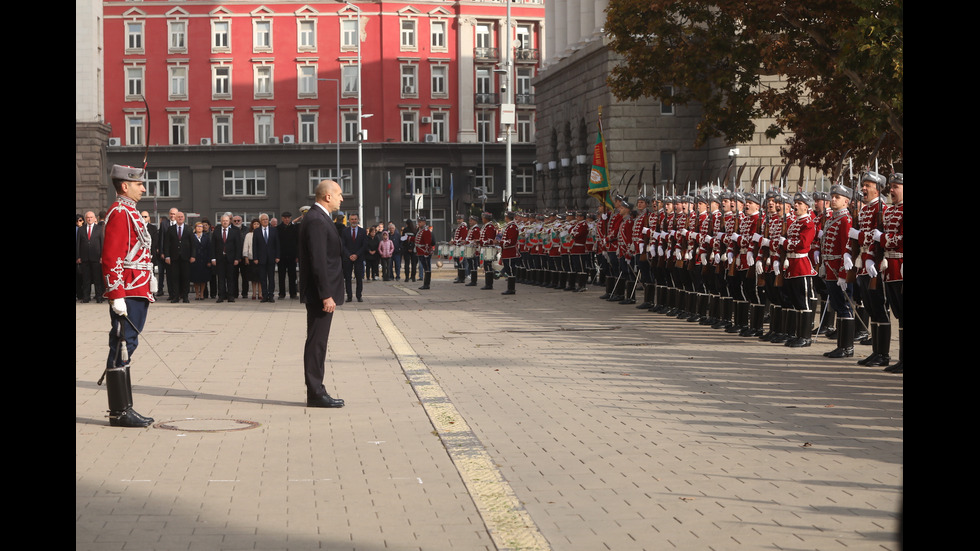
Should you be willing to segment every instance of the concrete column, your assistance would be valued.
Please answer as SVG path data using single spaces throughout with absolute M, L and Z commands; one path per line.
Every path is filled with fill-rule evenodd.
M 581 6 L 582 0 L 568 0 L 566 4 L 566 40 L 565 51 L 569 53 L 577 48 L 580 37 L 581 23 L 580 25 L 581 15 Z
M 458 65 L 459 113 L 458 118 L 458 143 L 473 143 L 477 141 L 474 104 L 475 97 L 475 67 L 473 53 L 474 45 L 474 27 L 477 21 L 470 17 L 459 18 L 457 35 Z

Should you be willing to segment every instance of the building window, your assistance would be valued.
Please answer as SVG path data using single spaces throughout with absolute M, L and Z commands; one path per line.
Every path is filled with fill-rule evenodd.
M 232 170 L 224 170 L 223 181 L 223 192 L 224 196 L 266 196 L 266 173 L 265 169 L 234 169 Z
M 405 174 L 405 188 L 406 194 L 419 193 L 426 195 L 432 193 L 438 195 L 442 195 L 443 191 L 442 186 L 442 168 L 424 167 L 407 167 Z
M 418 113 L 414 111 L 404 111 L 401 115 L 402 142 L 414 142 L 418 141 Z
M 130 21 L 126 23 L 126 54 L 139 53 L 143 53 L 144 45 L 143 47 L 144 41 L 143 37 L 144 31 L 144 26 L 143 22 L 137 21 Z
M 534 193 L 534 173 L 532 168 L 523 167 L 525 168 L 515 168 L 512 184 L 512 189 L 515 194 L 530 194 Z
M 475 33 L 476 47 L 481 50 L 487 50 L 493 47 L 492 35 L 490 25 L 485 23 L 477 23 Z
M 126 100 L 131 101 L 139 99 L 143 94 L 144 67 L 130 67 L 126 69 Z
M 169 79 L 170 83 L 169 92 L 169 100 L 187 100 L 187 66 L 173 66 L 169 68 Z
M 515 93 L 515 103 L 521 105 L 534 105 L 532 86 L 531 83 L 532 76 L 532 70 L 529 68 L 521 68 L 517 70 Z
M 444 112 L 433 112 L 431 116 L 431 134 L 435 135 L 438 142 L 442 143 L 448 141 L 448 113 Z
M 230 51 L 230 43 L 229 39 L 230 33 L 230 21 L 212 21 L 212 52 L 225 52 Z
M 353 185 L 352 184 L 352 169 L 346 168 L 341 168 L 340 176 L 338 177 L 336 168 L 322 168 L 318 169 L 310 169 L 309 188 L 308 192 L 310 196 L 315 196 L 315 189 L 319 182 L 325 179 L 333 180 L 342 186 L 342 192 L 345 196 L 352 194 Z
M 171 198 L 175 198 L 179 197 L 179 171 L 175 170 L 159 170 L 157 171 L 147 171 L 146 180 L 147 197 Z
M 529 143 L 534 142 L 534 136 L 532 124 L 532 114 L 524 113 L 517 116 L 517 141 L 521 143 Z
M 358 135 L 358 127 L 357 112 L 348 112 L 343 114 L 343 140 L 346 142 L 356 142 Z
M 476 104 L 495 104 L 496 102 L 493 90 L 493 79 L 490 70 L 486 68 L 478 68 L 476 74 Z
M 316 29 L 314 20 L 300 20 L 298 23 L 298 42 L 297 47 L 298 51 L 316 51 Z
M 417 90 L 417 65 L 409 64 L 405 64 L 401 66 L 401 88 L 402 90 L 401 97 L 408 97 L 413 98 L 418 97 Z
M 256 99 L 261 98 L 271 98 L 273 95 L 273 65 L 256 65 L 254 68 L 254 96 Z
M 184 115 L 170 115 L 170 145 L 187 145 L 187 117 Z
M 516 28 L 516 48 L 519 50 L 533 49 L 533 35 L 531 31 L 531 27 L 527 25 L 518 25 Z
M 144 118 L 141 116 L 129 116 L 127 119 L 127 145 L 143 145 L 144 141 L 144 134 L 143 130 L 144 126 Z
M 272 51 L 272 42 L 271 38 L 272 30 L 271 21 L 265 20 L 257 20 L 253 22 L 253 51 L 260 52 L 260 51 L 265 52 Z
M 341 21 L 341 46 L 342 50 L 356 50 L 358 46 L 358 42 L 357 19 L 345 19 Z
M 477 113 L 477 138 L 479 142 L 488 143 L 493 142 L 493 114 L 486 111 L 481 111 Z
M 271 114 L 259 113 L 255 115 L 255 139 L 257 144 L 268 144 L 273 136 L 273 117 Z
M 298 97 L 303 98 L 313 98 L 317 97 L 317 88 L 316 84 L 317 72 L 317 67 L 314 65 L 300 65 L 298 68 Z
M 478 166 L 475 171 L 475 181 L 476 187 L 481 187 L 485 186 L 486 192 L 488 196 L 493 194 L 493 172 L 492 167 Z
M 448 67 L 445 65 L 433 65 L 431 68 L 431 96 L 435 98 L 443 98 L 448 97 L 447 79 Z
M 661 111 L 660 111 L 662 115 L 674 115 L 674 110 L 673 105 L 667 100 L 662 100 L 661 103 Z M 669 96 L 673 95 L 673 86 L 669 86 L 665 88 L 664 93 L 665 96 Z
M 147 190 L 146 197 L 169 198 L 178 198 L 180 195 L 179 170 L 158 170 L 156 171 L 147 171 L 146 190 Z
M 169 42 L 168 53 L 179 53 L 187 51 L 186 41 L 187 27 L 187 22 L 183 21 L 172 21 L 168 23 L 169 31 Z
M 668 151 L 662 151 L 660 155 L 660 167 L 661 172 L 660 175 L 662 184 L 674 180 L 674 171 L 675 153 Z
M 431 49 L 435 51 L 447 51 L 446 38 L 446 21 L 441 20 L 431 21 L 430 27 L 431 45 Z
M 403 19 L 400 24 L 401 32 L 401 48 L 404 50 L 410 50 L 414 51 L 417 50 L 416 41 L 416 21 L 409 19 Z
M 317 143 L 317 116 L 313 113 L 305 113 L 299 115 L 299 128 L 300 130 L 299 143 Z
M 214 99 L 231 99 L 231 90 L 230 85 L 231 79 L 230 74 L 231 70 L 231 66 L 216 66 L 212 68 L 213 78 L 213 87 L 212 94 Z
M 357 83 L 358 84 L 358 65 L 344 65 L 342 68 L 343 92 L 342 93 L 343 97 L 356 97 L 358 93 Z
M 232 128 L 231 129 L 232 120 L 230 115 L 214 115 L 214 144 L 231 144 Z

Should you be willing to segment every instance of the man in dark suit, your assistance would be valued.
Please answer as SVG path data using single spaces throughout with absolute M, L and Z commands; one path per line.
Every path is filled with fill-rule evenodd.
M 213 233 L 210 242 L 212 264 L 215 268 L 217 279 L 217 304 L 226 301 L 234 302 L 238 292 L 237 283 L 237 267 L 241 260 L 242 238 L 238 230 L 231 226 L 231 218 L 228 213 L 221 217 L 220 225 Z
M 291 223 L 292 216 L 290 212 L 282 212 L 282 220 L 277 227 L 280 245 L 280 260 L 278 270 L 279 289 L 278 294 L 279 298 L 284 298 L 288 286 L 290 298 L 296 298 L 297 294 L 296 279 L 296 264 L 298 240 L 298 225 Z
M 278 237 L 277 228 L 271 226 L 268 214 L 262 212 L 259 217 L 260 227 L 255 232 L 252 243 L 254 259 L 254 267 L 259 270 L 262 293 L 262 302 L 274 302 L 273 294 L 275 287 L 275 268 L 280 258 L 280 246 Z
M 99 303 L 103 302 L 104 289 L 101 271 L 101 256 L 104 243 L 104 225 L 98 224 L 95 212 L 89 211 L 84 214 L 84 223 L 76 233 L 76 262 L 81 273 L 82 293 L 80 298 L 84 304 L 90 302 L 91 292 L 91 286 L 95 284 L 96 301 Z
M 315 189 L 316 203 L 305 216 L 300 228 L 298 248 L 300 268 L 300 282 L 307 311 L 307 338 L 304 351 L 304 368 L 308 407 L 338 408 L 344 406 L 344 401 L 330 396 L 323 385 L 324 365 L 332 317 L 336 307 L 343 304 L 342 251 L 341 239 L 329 213 L 340 208 L 343 199 L 341 186 L 332 180 L 322 180 Z
M 362 302 L 362 297 L 364 270 L 365 243 L 366 235 L 365 230 L 359 227 L 359 218 L 357 214 L 351 214 L 348 219 L 348 226 L 341 234 L 341 241 L 343 249 L 343 266 L 346 292 L 348 301 L 352 301 L 352 275 L 356 282 L 356 297 L 358 302 Z
M 156 296 L 162 296 L 165 282 L 169 288 L 169 281 L 168 266 L 164 259 L 166 254 L 163 249 L 169 228 L 175 223 L 178 209 L 170 208 L 168 214 L 168 218 L 162 221 L 158 230 L 157 241 L 153 250 L 155 262 L 158 264 L 158 288 L 156 291 Z M 173 294 L 171 290 L 170 294 Z
M 190 259 L 193 254 L 193 247 L 190 228 L 184 223 L 185 216 L 183 212 L 177 212 L 175 222 L 168 228 L 163 248 L 164 260 L 167 266 L 168 278 L 168 286 L 170 293 L 170 302 L 175 303 L 181 301 L 188 304 Z

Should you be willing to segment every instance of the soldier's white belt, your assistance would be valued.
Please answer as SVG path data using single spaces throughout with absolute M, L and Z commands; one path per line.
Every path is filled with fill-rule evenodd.
M 843 258 L 843 255 L 822 255 L 822 259 L 825 260 L 837 260 Z
M 152 262 L 142 262 L 126 261 L 122 261 L 121 264 L 123 268 L 141 270 L 152 270 L 153 266 Z
M 904 258 L 903 257 L 903 252 L 891 251 L 887 251 L 883 254 L 885 258 L 900 259 Z
M 807 258 L 809 254 L 803 253 L 787 253 L 787 258 L 792 259 Z

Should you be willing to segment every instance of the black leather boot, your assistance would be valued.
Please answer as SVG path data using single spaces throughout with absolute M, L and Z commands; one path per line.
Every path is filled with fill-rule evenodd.
M 514 276 L 507 276 L 507 290 L 500 294 L 507 295 L 512 295 L 516 294 L 516 282 L 517 278 Z
M 853 357 L 854 353 L 855 327 L 855 318 L 838 318 L 838 335 L 837 348 L 830 352 L 824 353 L 824 357 L 835 358 L 846 358 Z

